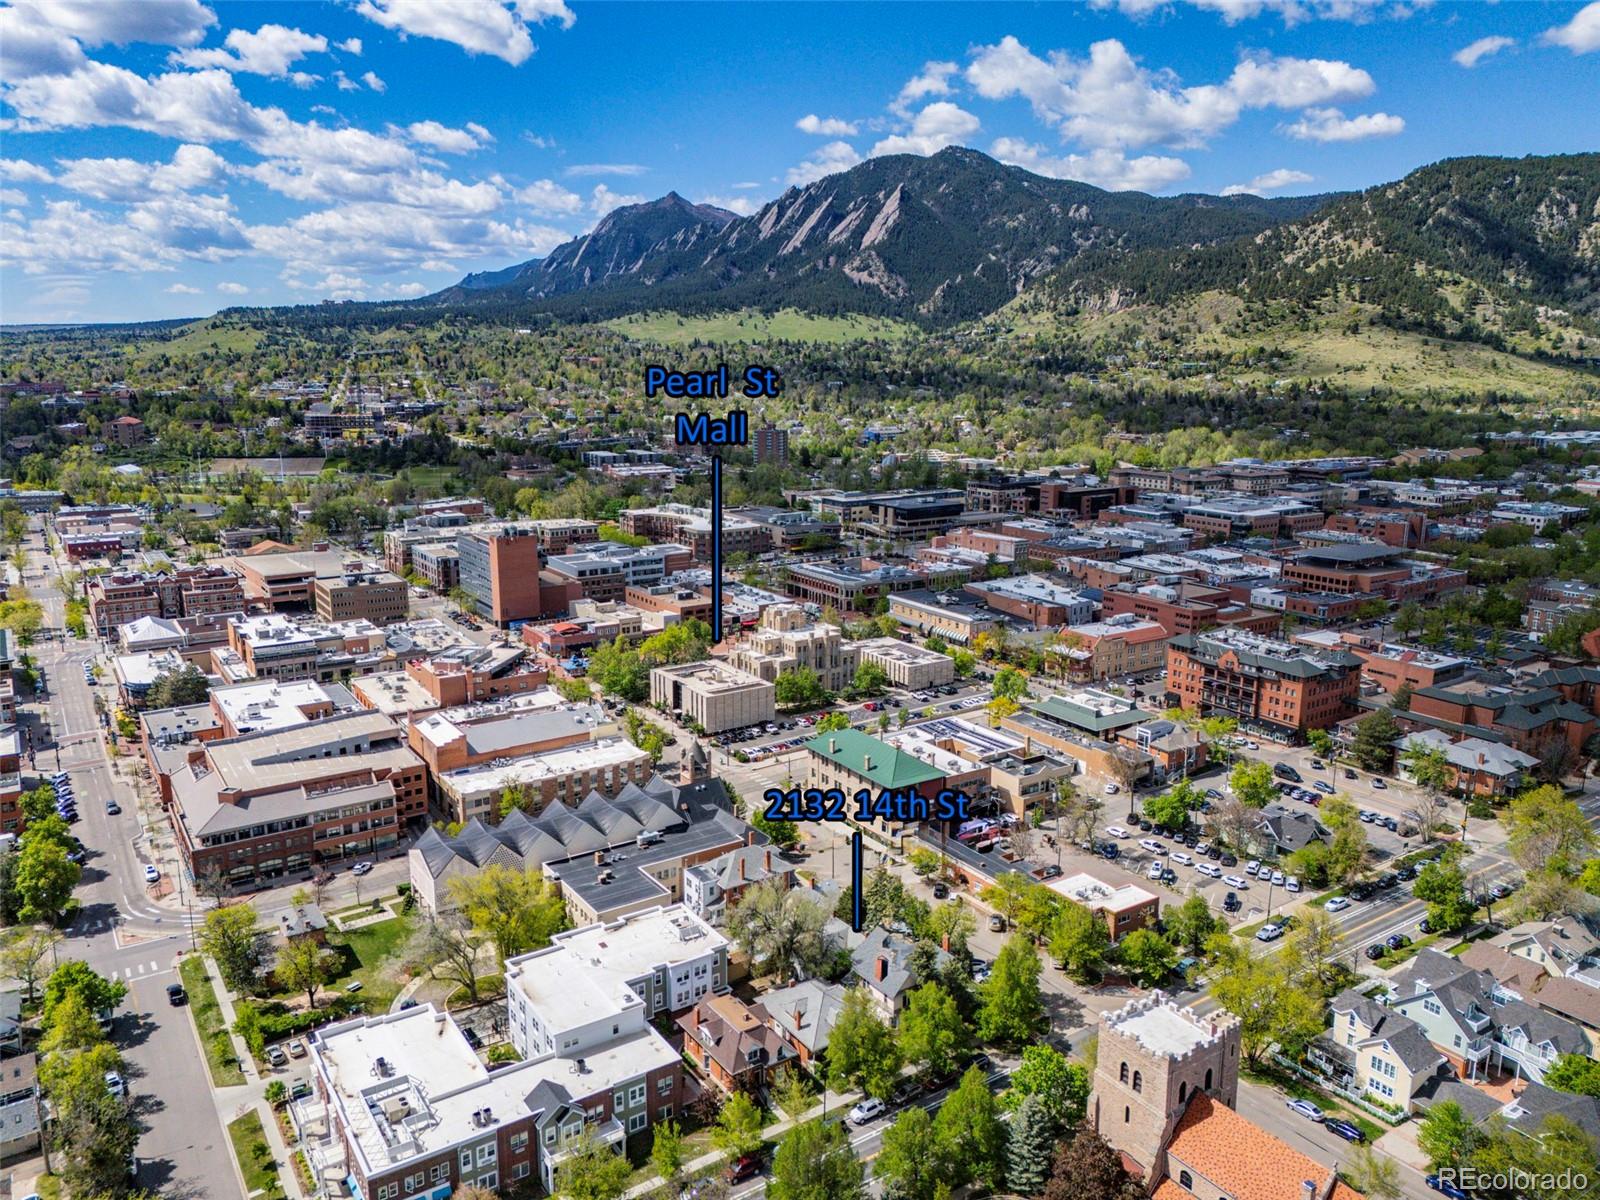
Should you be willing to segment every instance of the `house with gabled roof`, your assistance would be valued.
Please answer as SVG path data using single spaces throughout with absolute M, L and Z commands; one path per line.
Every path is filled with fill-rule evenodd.
M 1414 1020 L 1349 988 L 1330 1001 L 1331 1026 L 1309 1047 L 1306 1058 L 1345 1088 L 1409 1110 L 1418 1091 L 1448 1060 L 1430 1041 L 1427 1034 Z
M 852 950 L 852 971 L 853 981 L 866 988 L 881 1014 L 892 1023 L 908 1002 L 910 992 L 926 981 L 920 978 L 914 962 L 915 942 L 880 926 L 873 929 L 860 944 Z M 942 949 L 937 952 L 937 965 L 942 968 L 949 959 L 948 953 Z

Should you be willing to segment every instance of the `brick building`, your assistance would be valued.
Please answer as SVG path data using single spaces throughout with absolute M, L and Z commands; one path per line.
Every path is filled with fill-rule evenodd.
M 117 628 L 144 617 L 175 618 L 242 612 L 246 604 L 241 576 L 218 566 L 184 566 L 169 572 L 123 572 L 89 577 L 83 584 L 90 622 L 102 637 L 111 637 Z
M 1310 728 L 1328 728 L 1354 714 L 1359 693 L 1361 660 L 1345 650 L 1313 650 L 1233 629 L 1181 636 L 1169 643 L 1167 662 L 1167 703 L 1206 715 L 1234 716 L 1243 728 L 1278 739 L 1296 741 Z

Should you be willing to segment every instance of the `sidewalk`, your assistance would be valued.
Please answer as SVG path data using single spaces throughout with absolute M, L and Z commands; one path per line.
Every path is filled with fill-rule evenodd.
M 301 1186 L 294 1167 L 293 1148 L 285 1142 L 272 1106 L 265 1099 L 266 1086 L 272 1080 L 260 1074 L 247 1044 L 232 1030 L 237 1014 L 232 993 L 222 984 L 220 972 L 212 959 L 206 957 L 202 960 L 213 980 L 222 1016 L 226 1022 L 230 1039 L 247 1082 L 243 1089 L 214 1090 L 225 1126 L 253 1109 L 261 1123 L 274 1160 L 279 1166 L 278 1174 L 286 1196 L 293 1200 L 309 1200 Z M 230 1139 L 229 1150 L 243 1179 L 242 1164 L 238 1163 Z M 232 1101 L 230 1117 L 222 1102 Z

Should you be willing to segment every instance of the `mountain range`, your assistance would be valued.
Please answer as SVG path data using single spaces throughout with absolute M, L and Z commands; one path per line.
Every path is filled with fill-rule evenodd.
M 1589 318 L 1600 314 L 1600 154 L 1445 160 L 1364 192 L 1270 199 L 1250 195 L 1157 197 L 1039 176 L 956 146 L 930 156 L 885 156 L 790 190 L 747 217 L 676 195 L 615 210 L 592 230 L 538 259 L 474 276 L 412 305 L 499 308 L 590 321 L 653 310 L 699 313 L 743 308 L 889 316 L 933 328 L 983 318 L 1025 295 L 1063 318 L 1142 305 L 1169 305 L 1208 292 L 1310 305 L 1334 298 L 1373 306 L 1395 320 L 1452 337 L 1493 341 L 1512 329 L 1537 332 L 1540 305 Z

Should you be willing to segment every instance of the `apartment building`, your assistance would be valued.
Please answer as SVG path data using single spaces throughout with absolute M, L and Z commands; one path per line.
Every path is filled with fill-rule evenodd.
M 449 593 L 459 586 L 460 574 L 460 564 L 459 551 L 453 541 L 418 544 L 411 549 L 411 569 L 426 585 L 441 593 Z
M 784 569 L 784 587 L 793 597 L 823 607 L 831 606 L 842 612 L 872 611 L 881 601 L 906 592 L 958 587 L 970 577 L 970 569 L 949 565 L 888 563 L 866 558 L 788 564 Z
M 1080 591 L 1062 586 L 1041 575 L 1023 575 L 967 584 L 965 590 L 991 608 L 1040 628 L 1084 624 L 1094 619 L 1096 607 L 1094 600 Z
M 407 825 L 424 820 L 427 813 L 426 769 L 405 743 L 403 729 L 378 713 L 352 712 L 324 720 L 186 745 L 178 762 L 156 758 L 150 765 L 171 770 L 162 786 L 172 797 L 166 808 L 186 870 L 192 879 L 216 875 L 236 888 L 260 886 L 268 881 L 317 869 L 319 864 L 378 854 L 397 845 Z
M 470 596 L 474 611 L 498 626 L 505 627 L 528 620 L 561 614 L 550 610 L 542 593 L 540 575 L 546 540 L 536 527 L 521 524 L 487 528 L 467 528 L 457 533 L 456 544 L 460 588 Z M 563 591 L 561 598 L 564 612 L 566 595 Z
M 818 514 L 809 511 L 784 509 L 770 506 L 748 506 L 725 511 L 725 519 L 736 518 L 752 522 L 765 530 L 772 549 L 789 550 L 815 545 L 830 545 L 838 542 L 839 526 L 836 522 L 821 519 Z
M 220 566 L 185 566 L 164 572 L 122 572 L 88 577 L 83 584 L 89 620 L 101 637 L 110 638 L 119 627 L 146 617 L 167 619 L 242 612 L 246 603 L 242 580 L 238 575 Z
M 388 653 L 383 630 L 363 618 L 332 625 L 306 619 L 296 620 L 279 613 L 230 619 L 226 648 L 212 651 L 213 671 L 228 681 L 256 678 L 292 679 L 313 678 L 326 682 L 338 676 L 371 672 L 384 665 Z
M 1174 578 L 1163 581 L 1140 584 L 1120 583 L 1105 589 L 1102 594 L 1103 613 L 1107 618 L 1128 615 L 1158 623 L 1169 637 L 1192 633 L 1216 626 L 1232 626 L 1263 634 L 1275 633 L 1282 623 L 1279 614 L 1260 610 L 1233 600 L 1228 590 L 1188 580 Z
M 1467 573 L 1433 564 L 1404 561 L 1402 549 L 1377 543 L 1354 541 L 1314 547 L 1289 556 L 1282 564 L 1281 582 L 1312 592 L 1350 593 L 1354 592 L 1375 594 L 1396 602 L 1432 599 L 1468 584 Z
M 875 797 L 884 790 L 911 790 L 932 799 L 945 784 L 946 772 L 925 763 L 915 755 L 853 729 L 843 729 L 819 735 L 806 743 L 806 788 L 838 789 L 848 798 L 865 789 Z M 875 839 L 894 845 L 912 828 L 907 823 L 876 819 L 865 824 L 850 822 Z M 847 805 L 847 817 L 853 810 L 853 805 Z
M 313 607 L 317 616 L 324 621 L 333 622 L 363 619 L 381 626 L 404 621 L 408 614 L 409 589 L 405 581 L 393 573 L 360 564 L 347 564 L 336 574 L 319 576 L 313 583 Z
M 335 698 L 323 685 L 307 680 L 289 682 L 262 680 L 215 688 L 210 693 L 207 699 L 216 721 L 216 737 L 233 738 L 256 732 L 286 729 L 332 717 L 338 708 Z
M 1355 713 L 1360 684 L 1360 659 L 1347 651 L 1310 649 L 1236 630 L 1222 630 L 1176 637 L 1169 643 L 1167 659 L 1168 705 L 1192 709 L 1204 715 L 1218 714 L 1236 718 L 1242 727 L 1279 740 L 1297 741 L 1310 728 L 1328 728 Z
M 1124 614 L 1096 622 L 1071 626 L 1063 630 L 1061 642 L 1050 648 L 1050 654 L 1067 665 L 1067 676 L 1075 682 L 1101 681 L 1116 677 L 1141 674 L 1161 669 L 1165 665 L 1167 633 L 1160 623 L 1141 619 L 1131 614 Z
M 881 637 L 855 641 L 851 646 L 862 663 L 869 662 L 883 669 L 893 686 L 913 691 L 947 685 L 955 679 L 954 660 L 948 655 L 892 637 Z
M 709 508 L 670 503 L 652 507 L 624 510 L 619 518 L 623 531 L 658 542 L 673 542 L 685 547 L 694 563 L 709 564 L 713 556 L 712 515 Z M 722 523 L 722 551 L 725 555 L 740 552 L 755 555 L 772 549 L 772 542 L 766 530 L 754 521 L 724 511 Z
M 652 668 L 650 677 L 651 701 L 695 724 L 706 733 L 715 733 L 771 721 L 775 714 L 775 688 L 772 683 L 734 667 L 717 661 L 702 661 L 693 663 Z
M 774 426 L 763 426 L 752 431 L 752 450 L 755 462 L 759 464 L 769 462 L 787 466 L 789 459 L 789 430 Z
M 627 1138 L 682 1110 L 682 1059 L 642 1017 L 638 1005 L 626 1006 L 613 997 L 567 1044 L 490 1070 L 450 1015 L 428 1005 L 386 1015 L 363 1017 L 325 1027 L 308 1039 L 314 1094 L 291 1108 L 310 1167 L 326 1194 L 348 1190 L 368 1200 L 441 1199 L 472 1185 L 497 1193 L 532 1184 L 553 1195 L 561 1165 L 590 1138 L 621 1154 Z M 538 1000 L 555 1022 L 578 1006 L 559 990 Z M 561 981 L 587 1001 L 605 996 L 604 983 L 587 986 L 576 976 Z
M 1386 694 L 1392 695 L 1403 686 L 1415 689 L 1447 685 L 1464 677 L 1472 667 L 1471 660 L 1460 656 L 1348 634 L 1340 637 L 1341 645 L 1362 660 L 1362 675 L 1365 682 L 1378 684 Z
M 592 794 L 615 798 L 628 784 L 642 784 L 650 778 L 653 769 L 649 755 L 623 736 L 605 736 L 527 753 L 501 755 L 480 764 L 445 771 L 434 776 L 437 809 L 448 822 L 463 824 L 474 820 L 493 823 L 501 818 L 500 805 L 507 793 L 521 796 L 530 813 L 541 813 L 554 803 L 576 802 Z
M 1425 513 L 1402 509 L 1357 509 L 1330 515 L 1324 527 L 1329 531 L 1356 535 L 1386 545 L 1404 549 L 1418 549 L 1428 542 L 1430 521 Z
M 616 732 L 616 725 L 599 704 L 567 703 L 554 689 L 546 687 L 524 694 L 455 706 L 412 716 L 408 725 L 408 743 L 434 775 L 567 746 L 579 745 Z
M 472 514 L 453 509 L 446 512 L 428 513 L 409 519 L 401 529 L 388 531 L 384 537 L 385 563 L 389 570 L 402 575 L 412 564 L 416 546 L 449 541 L 452 545 L 461 532 L 490 533 L 501 529 L 512 528 L 529 531 L 545 554 L 563 554 L 575 547 L 598 540 L 598 523 L 582 519 L 570 518 L 492 522 L 470 520 Z
M 1298 500 L 1283 498 L 1257 498 L 1242 495 L 1203 501 L 1189 505 L 1183 511 L 1181 524 L 1205 537 L 1221 540 L 1249 537 L 1264 537 L 1274 539 L 1291 539 L 1303 532 L 1323 527 L 1324 517 L 1321 510 Z
M 836 625 L 813 620 L 800 605 L 788 604 L 765 608 L 757 627 L 733 647 L 728 660 L 731 666 L 768 682 L 775 682 L 780 675 L 803 668 L 815 671 L 823 688 L 839 692 L 849 685 L 857 668 L 859 657 L 856 646 L 844 640 L 842 630 Z
M 688 568 L 691 563 L 691 552 L 686 546 L 676 543 L 659 543 L 638 547 L 609 542 L 598 542 L 568 554 L 550 556 L 546 562 L 546 575 L 561 584 L 575 586 L 579 594 L 585 598 L 602 602 L 623 600 L 629 587 L 652 588 L 661 584 L 667 576 Z

